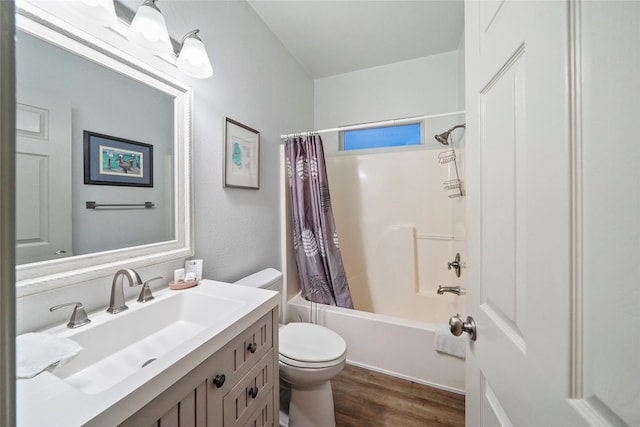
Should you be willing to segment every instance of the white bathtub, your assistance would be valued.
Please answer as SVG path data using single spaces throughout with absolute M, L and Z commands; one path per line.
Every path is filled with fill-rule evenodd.
M 465 389 L 465 361 L 456 357 L 436 352 L 434 346 L 435 324 L 401 319 L 383 315 L 319 304 L 315 304 L 318 324 L 326 326 L 340 334 L 347 343 L 347 362 L 353 365 L 438 388 L 463 394 Z M 298 292 L 287 304 L 287 317 L 289 321 L 308 321 L 310 314 L 310 303 L 302 298 Z

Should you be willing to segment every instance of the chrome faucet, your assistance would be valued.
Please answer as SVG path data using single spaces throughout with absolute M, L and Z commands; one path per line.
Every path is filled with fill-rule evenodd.
M 455 293 L 453 294 L 461 295 L 465 295 L 466 293 L 466 289 L 459 286 L 447 287 L 449 286 L 439 286 L 437 290 L 437 295 L 442 295 L 446 292 Z
M 142 281 L 138 273 L 131 269 L 120 269 L 114 276 L 112 284 L 110 303 L 107 313 L 115 314 L 128 309 L 125 303 L 123 284 L 124 277 L 128 278 L 130 288 L 131 287 L 141 285 Z

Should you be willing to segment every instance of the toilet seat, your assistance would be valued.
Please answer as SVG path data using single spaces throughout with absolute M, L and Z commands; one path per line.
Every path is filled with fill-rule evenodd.
M 281 362 L 291 366 L 306 368 L 321 368 L 333 366 L 344 362 L 346 358 L 346 343 L 342 337 L 333 331 L 325 327 L 309 323 L 292 323 L 280 327 L 279 334 L 279 340 L 280 344 L 279 353 L 279 358 Z
M 286 357 L 281 354 L 279 356 L 279 362 L 292 367 L 296 368 L 315 369 L 319 369 L 328 368 L 342 364 L 346 359 L 346 351 L 340 358 L 329 361 L 323 362 L 308 362 L 292 359 Z

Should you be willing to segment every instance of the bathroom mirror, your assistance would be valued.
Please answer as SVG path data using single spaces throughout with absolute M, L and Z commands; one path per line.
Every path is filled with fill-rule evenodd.
M 192 215 L 190 207 L 191 182 L 190 173 L 192 88 L 116 47 L 122 36 L 111 30 L 95 29 L 116 41 L 109 43 L 28 2 L 16 3 L 17 145 L 16 167 L 17 203 L 17 297 L 107 276 L 123 266 L 135 268 L 192 255 Z M 102 181 L 86 176 L 98 170 Z

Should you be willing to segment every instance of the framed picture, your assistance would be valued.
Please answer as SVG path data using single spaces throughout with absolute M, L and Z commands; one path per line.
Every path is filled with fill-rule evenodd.
M 153 187 L 153 145 L 87 131 L 84 131 L 84 184 L 148 187 Z
M 260 141 L 260 136 L 259 132 L 249 127 L 229 118 L 225 118 L 225 130 L 224 179 L 224 187 L 230 187 L 252 189 L 259 189 L 259 175 L 260 159 L 259 155 Z

